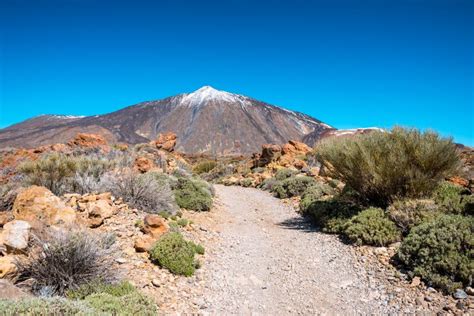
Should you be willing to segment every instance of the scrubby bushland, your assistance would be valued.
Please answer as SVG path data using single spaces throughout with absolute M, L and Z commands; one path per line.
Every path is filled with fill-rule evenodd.
M 266 191 L 272 191 L 273 187 L 282 182 L 278 180 L 273 177 L 272 178 L 268 178 L 263 181 L 258 187 L 259 188 Z
M 12 210 L 14 202 L 20 189 L 18 185 L 16 184 L 8 183 L 6 184 L 0 185 L 0 211 L 8 211 Z
M 59 315 L 91 315 L 95 312 L 93 308 L 84 302 L 71 300 L 59 297 L 53 297 L 51 298 L 27 298 L 11 300 L 0 300 L 0 314 L 5 315 L 29 315 L 36 316 Z
M 25 175 L 28 184 L 35 185 L 44 186 L 57 195 L 64 193 L 71 184 L 72 177 L 74 176 L 77 169 L 77 162 L 74 158 L 58 153 L 51 153 L 42 157 L 35 161 L 27 161 L 23 163 L 18 167 L 18 171 Z
M 452 183 L 443 180 L 433 193 L 433 197 L 435 201 L 444 212 L 449 213 L 463 214 L 466 210 L 466 206 L 469 207 L 469 205 L 465 205 L 469 202 L 469 191 L 462 187 Z
M 151 299 L 136 291 L 123 296 L 116 296 L 106 293 L 98 293 L 89 295 L 83 301 L 93 308 L 96 314 L 100 314 L 104 313 L 107 315 L 158 315 L 158 309 Z
M 155 172 L 150 172 L 143 174 L 137 173 L 130 170 L 125 170 L 120 173 L 108 173 L 102 179 L 104 191 L 111 191 L 113 195 L 122 199 L 131 206 L 150 213 L 159 213 L 163 211 L 170 213 L 174 213 L 178 210 L 169 181 L 167 174 Z
M 105 173 L 114 168 L 116 161 L 103 158 L 81 156 L 76 158 L 75 157 L 76 169 L 72 183 L 72 187 L 71 191 L 76 193 L 83 194 L 100 191 L 102 188 L 101 178 Z
M 376 208 L 369 208 L 362 211 L 353 217 L 345 224 L 344 235 L 353 242 L 359 245 L 385 246 L 396 241 L 400 240 L 400 233 L 395 225 L 386 215 L 382 209 Z
M 300 209 L 304 212 L 311 206 L 311 204 L 321 199 L 326 196 L 334 195 L 335 193 L 334 189 L 324 183 L 316 182 L 316 183 L 308 187 L 303 193 L 301 197 L 300 205 Z
M 315 200 L 312 202 L 305 203 L 300 205 L 300 210 L 303 215 L 308 217 L 314 221 L 324 232 L 331 233 L 343 233 L 346 223 L 355 215 L 360 211 L 360 206 L 337 196 L 336 197 L 324 200 Z
M 414 129 L 405 129 L 396 127 L 389 132 L 375 132 L 350 138 L 330 138 L 320 144 L 316 149 L 316 155 L 328 175 L 342 181 L 360 194 L 364 201 L 378 206 L 385 207 L 396 198 L 407 197 L 422 197 L 430 194 L 441 180 L 457 172 L 460 162 L 456 148 L 451 139 L 443 139 L 433 132 L 422 133 Z
M 474 250 L 474 218 L 470 216 L 465 217 L 460 215 L 443 215 L 431 221 L 423 223 L 418 226 L 413 228 L 410 233 L 403 241 L 398 252 L 398 258 L 414 275 L 419 276 L 432 286 L 440 287 L 447 292 L 452 292 L 456 289 L 472 285 L 474 270 L 473 256 Z
M 101 178 L 104 174 L 118 164 L 119 159 L 109 159 L 96 154 L 88 156 L 70 156 L 59 153 L 49 153 L 34 161 L 27 161 L 23 163 L 18 167 L 18 171 L 25 176 L 27 184 L 43 186 L 47 188 L 57 195 L 65 193 L 78 193 L 82 194 L 100 191 L 102 187 Z
M 113 240 L 107 235 L 99 235 L 88 232 L 84 230 L 70 230 L 68 231 L 58 231 L 54 232 L 45 240 L 39 242 L 37 249 L 26 258 L 17 262 L 20 279 L 33 279 L 33 290 L 37 293 L 52 295 L 63 295 L 69 290 L 77 288 L 86 283 L 99 279 L 106 283 L 114 281 L 117 277 L 117 271 L 112 268 L 114 260 L 114 248 L 112 244 Z
M 279 181 L 283 181 L 284 180 L 295 176 L 298 172 L 290 169 L 284 168 L 278 170 L 275 175 L 274 178 Z
M 191 178 L 179 178 L 175 184 L 174 193 L 176 201 L 179 207 L 191 210 L 200 211 L 209 211 L 212 206 L 212 202 L 213 190 L 212 186 L 204 181 Z
M 405 200 L 398 200 L 393 202 L 387 209 L 389 217 L 400 229 L 402 233 L 407 234 L 411 228 L 420 224 L 425 221 L 431 220 L 440 215 L 439 207 L 435 203 L 433 200 L 427 199 L 407 199 Z
M 93 281 L 82 285 L 72 290 L 67 291 L 66 296 L 67 298 L 72 299 L 81 300 L 92 294 L 103 293 L 118 297 L 126 295 L 136 291 L 136 289 L 133 285 L 126 281 L 122 281 L 117 283 L 105 283 L 99 280 L 93 280 Z
M 156 306 L 151 300 L 142 294 L 128 282 L 123 282 L 116 284 L 106 284 L 99 282 L 94 282 L 81 286 L 78 290 L 68 292 L 68 299 L 59 297 L 45 298 L 26 298 L 15 300 L 0 300 L 0 314 L 5 315 L 92 315 L 156 315 L 158 311 Z
M 95 313 L 105 313 L 115 315 L 156 315 L 157 311 L 156 305 L 151 300 L 142 294 L 132 285 L 129 282 L 123 281 L 119 283 L 111 284 L 107 284 L 100 281 L 93 281 L 67 293 L 68 298 L 82 301 L 92 308 L 93 308 Z
M 217 166 L 217 162 L 216 161 L 208 160 L 207 161 L 203 161 L 198 163 L 193 167 L 193 171 L 194 173 L 199 175 L 205 173 L 207 173 L 213 170 Z
M 194 273 L 198 263 L 195 259 L 195 254 L 200 253 L 204 253 L 204 248 L 184 239 L 184 238 L 179 232 L 171 232 L 162 236 L 149 251 L 150 257 L 154 262 L 175 274 L 190 276 Z
M 309 187 L 317 183 L 316 180 L 311 177 L 305 176 L 295 176 L 286 179 L 278 183 L 272 187 L 271 192 L 273 192 L 276 197 L 281 198 L 287 198 L 300 195 Z

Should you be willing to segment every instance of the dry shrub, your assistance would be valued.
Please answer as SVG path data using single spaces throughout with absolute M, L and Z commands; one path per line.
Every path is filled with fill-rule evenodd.
M 101 280 L 106 283 L 111 283 L 117 279 L 117 270 L 113 268 L 115 247 L 113 247 L 113 240 L 110 235 L 101 235 L 83 230 L 73 229 L 69 230 L 53 231 L 44 240 L 38 240 L 36 250 L 31 253 L 28 258 L 18 261 L 19 279 L 33 279 L 33 291 L 39 294 L 50 296 L 59 295 L 63 296 L 67 291 L 75 289 L 86 283 L 96 280 Z
M 103 190 L 110 191 L 114 196 L 122 198 L 125 202 L 131 206 L 150 213 L 158 213 L 164 211 L 173 214 L 177 211 L 177 207 L 169 181 L 167 174 L 156 172 L 150 172 L 143 174 L 137 173 L 130 170 L 124 170 L 120 173 L 109 173 L 103 176 L 102 180 Z

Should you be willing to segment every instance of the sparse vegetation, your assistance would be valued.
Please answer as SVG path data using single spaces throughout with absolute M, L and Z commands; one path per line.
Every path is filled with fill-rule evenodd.
M 209 211 L 212 206 L 212 191 L 208 184 L 203 181 L 190 178 L 179 178 L 174 193 L 176 201 L 179 207 L 191 210 L 200 211 Z
M 190 276 L 194 273 L 197 263 L 195 259 L 195 254 L 204 252 L 204 248 L 184 239 L 184 238 L 179 232 L 171 232 L 162 236 L 149 251 L 150 257 L 154 262 L 175 274 Z
M 473 257 L 474 247 L 474 218 L 469 216 L 465 217 L 458 215 L 443 215 L 431 221 L 426 222 L 412 229 L 408 236 L 404 239 L 398 252 L 398 257 L 401 263 L 413 272 L 413 275 L 419 276 L 432 286 L 439 287 L 447 292 L 452 292 L 456 289 L 471 285 L 474 273 Z
M 374 132 L 349 138 L 331 138 L 321 143 L 315 150 L 316 156 L 323 166 L 327 175 L 342 181 L 359 193 L 364 201 L 377 206 L 386 207 L 396 198 L 411 197 L 417 198 L 429 195 L 441 180 L 457 172 L 460 162 L 456 148 L 451 139 L 442 139 L 434 132 L 427 132 L 423 133 L 413 129 L 393 128 L 390 132 Z
M 396 241 L 400 240 L 400 233 L 397 229 L 396 225 L 391 221 L 387 217 L 383 210 L 378 208 L 369 208 L 362 211 L 353 217 L 345 224 L 344 235 L 353 242 L 359 245 L 385 246 Z

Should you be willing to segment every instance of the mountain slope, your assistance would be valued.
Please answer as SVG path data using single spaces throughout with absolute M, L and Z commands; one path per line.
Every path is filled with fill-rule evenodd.
M 69 141 L 77 132 L 83 132 L 100 134 L 113 142 L 124 142 L 132 144 L 149 141 L 162 132 L 175 132 L 178 137 L 177 150 L 190 153 L 205 152 L 217 154 L 239 153 L 246 154 L 258 151 L 261 145 L 267 143 L 284 143 L 291 139 L 300 140 L 309 133 L 317 135 L 332 128 L 318 120 L 304 114 L 287 110 L 244 96 L 216 90 L 208 85 L 188 94 L 182 94 L 160 100 L 140 103 L 109 114 L 87 117 L 41 116 L 9 127 L 0 131 L 0 147 L 11 146 L 31 147 L 47 144 Z

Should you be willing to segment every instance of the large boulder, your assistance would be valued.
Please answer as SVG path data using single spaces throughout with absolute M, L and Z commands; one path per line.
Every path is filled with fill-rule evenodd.
M 256 167 L 263 167 L 276 160 L 281 157 L 281 150 L 282 150 L 281 146 L 273 144 L 264 144 L 263 146 L 262 144 L 262 149 L 261 154 L 255 154 L 253 157 L 253 166 Z
M 159 149 L 161 149 L 170 152 L 174 151 L 174 149 L 176 145 L 177 137 L 175 133 L 169 132 L 165 133 L 159 134 L 157 138 L 154 142 L 155 146 Z
M 76 220 L 76 213 L 72 208 L 67 206 L 63 201 L 46 188 L 37 186 L 31 186 L 18 194 L 13 206 L 13 215 L 16 220 L 22 220 L 27 221 L 35 228 L 45 225 L 47 226 L 65 224 L 73 224 Z
M 7 247 L 7 252 L 16 253 L 25 251 L 28 247 L 28 243 L 30 234 L 31 226 L 28 222 L 20 220 L 15 220 L 5 224 L 2 231 L 0 235 L 0 242 Z

